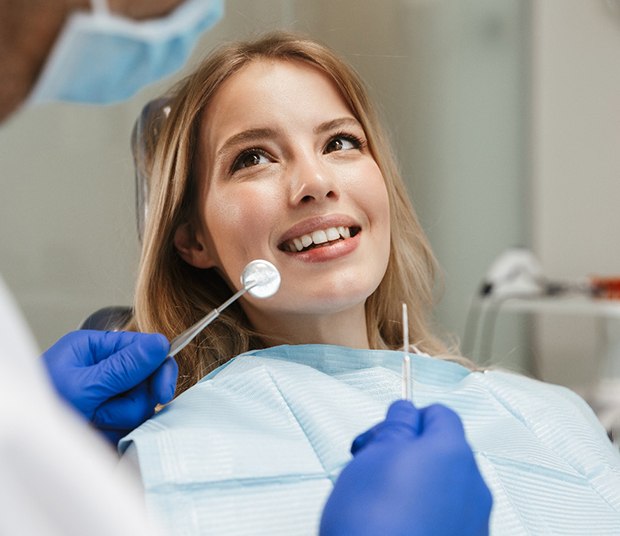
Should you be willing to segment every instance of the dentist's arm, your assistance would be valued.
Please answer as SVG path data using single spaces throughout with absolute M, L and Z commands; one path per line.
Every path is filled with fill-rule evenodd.
M 115 442 L 153 415 L 156 404 L 168 403 L 174 396 L 178 370 L 175 360 L 167 357 L 169 342 L 163 335 L 128 332 L 107 332 L 82 330 L 67 334 L 43 354 L 43 360 L 53 383 L 59 395 L 104 434 L 110 441 Z
M 492 497 L 477 467 L 473 453 L 465 438 L 462 424 L 456 413 L 444 406 L 436 405 L 418 410 L 410 402 L 402 400 L 392 404 L 384 421 L 358 437 L 351 446 L 354 458 L 342 472 L 325 507 L 321 523 L 321 536 L 345 535 L 424 536 L 488 536 Z

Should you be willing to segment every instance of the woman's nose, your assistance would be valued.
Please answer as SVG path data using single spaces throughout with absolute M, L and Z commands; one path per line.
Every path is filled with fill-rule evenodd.
M 307 155 L 302 158 L 298 159 L 293 168 L 291 176 L 290 200 L 293 205 L 303 204 L 313 202 L 318 202 L 328 199 L 336 200 L 339 196 L 339 193 L 333 171 L 319 161 L 321 158 Z

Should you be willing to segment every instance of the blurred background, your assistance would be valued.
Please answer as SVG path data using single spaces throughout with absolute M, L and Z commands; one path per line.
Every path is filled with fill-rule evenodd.
M 463 340 L 470 307 L 492 262 L 507 248 L 518 245 L 531 249 L 548 277 L 571 280 L 594 274 L 619 276 L 620 182 L 620 4 L 610 0 L 437 0 L 225 0 L 225 17 L 204 36 L 183 72 L 143 91 L 125 104 L 101 108 L 61 104 L 20 111 L 0 128 L 0 271 L 14 293 L 43 349 L 102 306 L 131 304 L 139 251 L 135 220 L 133 167 L 129 143 L 132 126 L 144 102 L 160 93 L 221 41 L 247 37 L 276 28 L 295 29 L 330 45 L 354 65 L 366 81 L 389 128 L 411 197 L 443 270 L 436 320 L 445 334 Z M 471 350 L 474 359 L 573 387 L 586 395 L 601 376 L 613 380 L 620 365 L 620 315 L 614 307 L 600 315 L 557 312 L 501 312 L 493 322 L 493 343 L 482 356 Z

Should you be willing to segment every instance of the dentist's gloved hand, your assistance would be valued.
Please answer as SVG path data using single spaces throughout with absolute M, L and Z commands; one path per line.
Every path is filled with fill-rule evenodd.
M 434 405 L 418 410 L 409 401 L 399 400 L 390 406 L 385 420 L 356 438 L 351 450 L 355 457 L 342 471 L 326 504 L 321 522 L 320 536 L 346 535 L 469 536 L 488 536 L 492 497 L 477 467 L 472 450 L 466 441 L 462 424 L 456 413 L 444 406 Z
M 110 332 L 82 330 L 68 333 L 43 354 L 43 359 L 54 386 L 59 394 L 64 399 L 114 443 L 152 415 L 157 404 L 165 404 L 173 399 L 178 373 L 178 368 L 174 359 L 166 358 L 169 348 L 169 342 L 163 335 L 131 332 Z

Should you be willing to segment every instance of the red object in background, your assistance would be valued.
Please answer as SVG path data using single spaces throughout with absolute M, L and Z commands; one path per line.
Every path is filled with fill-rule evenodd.
M 607 299 L 620 299 L 620 277 L 607 277 L 593 276 L 589 279 L 591 280 L 593 294 L 596 298 Z

